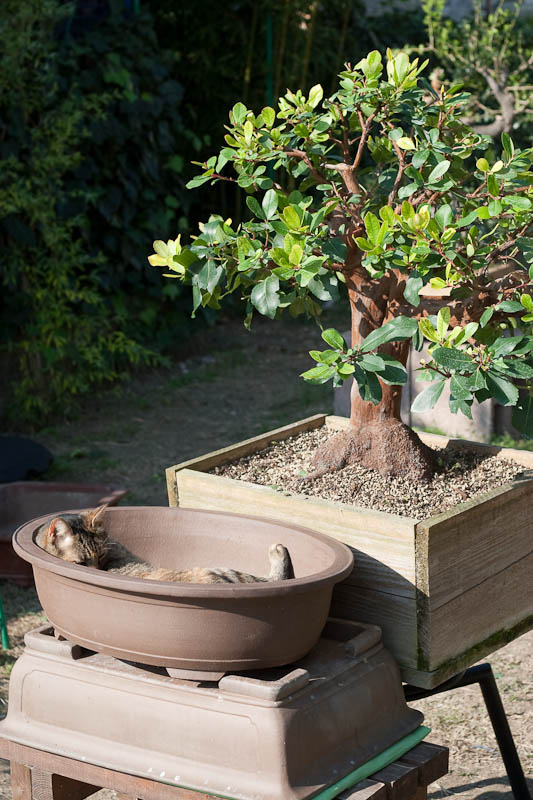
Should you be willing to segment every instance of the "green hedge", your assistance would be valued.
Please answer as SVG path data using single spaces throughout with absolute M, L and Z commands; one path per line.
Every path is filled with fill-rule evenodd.
M 2 286 L 2 350 L 10 354 L 14 385 L 7 412 L 11 419 L 41 420 L 43 413 L 67 409 L 79 395 L 106 381 L 117 380 L 133 364 L 154 363 L 187 324 L 189 298 L 180 287 L 163 288 L 160 276 L 145 268 L 154 229 L 164 236 L 187 227 L 188 197 L 181 178 L 184 140 L 194 149 L 199 140 L 184 126 L 180 116 L 182 89 L 176 78 L 175 55 L 159 47 L 148 12 L 131 19 L 113 13 L 91 30 L 75 37 L 71 34 L 74 9 L 55 0 L 5 0 L 0 26 L 0 261 Z

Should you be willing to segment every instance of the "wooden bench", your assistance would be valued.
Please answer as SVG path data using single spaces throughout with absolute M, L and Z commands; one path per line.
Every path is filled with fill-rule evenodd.
M 0 738 L 0 756 L 11 761 L 11 776 L 13 800 L 82 800 L 102 788 L 113 789 L 118 793 L 120 800 L 213 800 L 213 796 L 130 775 L 25 746 Z M 338 796 L 338 800 L 426 800 L 428 785 L 448 772 L 448 748 L 424 742 L 415 747 L 401 758 Z

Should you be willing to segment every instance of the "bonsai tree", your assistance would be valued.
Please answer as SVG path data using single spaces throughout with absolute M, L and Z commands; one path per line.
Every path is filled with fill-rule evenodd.
M 314 476 L 357 460 L 387 473 L 427 479 L 433 469 L 432 452 L 400 420 L 401 390 L 407 379 L 405 366 L 412 341 L 420 349 L 425 339 L 430 343 L 430 356 L 422 369 L 429 386 L 414 400 L 413 411 L 430 410 L 449 381 L 451 410 L 471 416 L 472 402 L 492 397 L 504 405 L 516 405 L 514 425 L 526 433 L 533 433 L 531 390 L 520 395 L 515 381 L 530 383 L 533 376 L 532 336 L 527 334 L 533 319 L 532 282 L 533 244 L 527 237 L 533 225 L 533 152 L 516 150 L 508 133 L 501 134 L 503 153 L 490 161 L 483 154 L 492 142 L 460 121 L 467 98 L 458 85 L 434 91 L 420 76 L 425 64 L 388 51 L 385 66 L 379 51 L 374 51 L 353 67 L 347 64 L 337 92 L 326 101 L 318 84 L 306 96 L 289 91 L 279 102 L 279 111 L 266 106 L 257 117 L 240 102 L 231 109 L 224 149 L 201 165 L 202 172 L 189 183 L 190 188 L 222 180 L 236 183 L 246 192 L 251 218 L 237 226 L 217 215 L 200 225 L 200 235 L 184 247 L 180 241 L 155 241 L 151 265 L 168 267 L 167 277 L 191 281 L 194 310 L 204 304 L 217 308 L 225 296 L 236 291 L 246 301 L 248 327 L 255 311 L 274 319 L 287 310 L 294 316 L 304 313 L 319 318 L 322 302 L 337 299 L 339 282 L 345 284 L 352 317 L 351 343 L 346 343 L 339 332 L 329 328 L 321 334 L 328 348 L 309 352 L 316 364 L 302 375 L 313 384 L 332 380 L 336 386 L 352 375 L 359 391 L 352 391 L 351 430 L 334 437 L 316 454 Z M 493 265 L 511 265 L 507 274 L 493 275 Z M 426 297 L 420 293 L 428 284 L 442 295 Z

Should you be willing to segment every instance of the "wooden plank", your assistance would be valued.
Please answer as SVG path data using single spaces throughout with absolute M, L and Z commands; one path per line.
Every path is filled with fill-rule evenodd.
M 383 783 L 368 779 L 358 782 L 355 786 L 350 789 L 346 790 L 337 796 L 337 800 L 386 800 L 387 796 L 386 788 Z
M 433 670 L 425 669 L 414 669 L 405 665 L 401 670 L 403 680 L 407 683 L 425 689 L 432 689 L 440 685 L 445 681 L 457 675 L 476 662 L 512 641 L 524 633 L 533 628 L 533 616 L 521 621 L 515 626 L 499 633 L 496 642 L 494 636 L 489 636 L 487 640 L 476 641 L 475 645 L 464 651 L 458 653 Z
M 79 781 L 114 790 L 131 798 L 143 798 L 143 800 L 214 800 L 211 795 L 134 776 L 100 767 L 87 763 L 41 751 L 0 738 L 0 754 L 11 761 L 18 768 L 25 764 L 32 768 L 56 774 Z M 19 773 L 23 781 L 16 784 L 26 790 L 29 784 L 30 794 L 13 794 L 13 800 L 31 800 L 31 773 L 29 769 L 25 774 Z
M 167 468 L 171 476 L 181 469 L 190 469 L 205 471 L 225 463 L 262 450 L 271 442 L 286 439 L 301 432 L 322 427 L 326 418 L 326 414 L 317 414 L 299 421 L 242 441 L 228 447 L 217 450 L 193 459 L 188 460 Z
M 498 488 L 483 496 L 482 510 L 480 500 L 473 499 L 454 509 L 419 523 L 416 527 L 416 537 L 428 537 L 428 542 L 422 563 L 417 564 L 416 577 L 417 586 L 429 595 L 431 612 L 533 552 L 533 538 L 531 534 L 530 509 L 533 496 L 533 479 Z
M 485 653 L 495 650 L 507 643 L 505 631 L 523 622 L 525 626 L 525 630 L 533 627 L 533 552 L 525 557 L 437 609 L 431 611 L 430 621 L 431 625 L 429 644 L 429 670 L 437 669 L 449 659 L 468 649 L 485 642 L 485 652 L 482 647 L 474 661 L 482 658 Z
M 399 760 L 409 765 L 418 766 L 418 778 L 419 786 L 425 787 L 444 775 L 448 772 L 449 762 L 449 749 L 444 747 L 427 742 L 422 742 L 407 753 Z
M 415 600 L 355 586 L 348 586 L 343 582 L 334 588 L 332 600 L 331 616 L 379 625 L 382 630 L 384 644 L 397 661 L 401 669 L 417 667 L 416 605 Z
M 515 462 L 528 469 L 533 469 L 533 451 L 521 450 L 514 448 L 507 448 L 480 442 L 472 441 L 464 439 L 455 439 L 419 431 L 418 434 L 422 441 L 430 446 L 442 448 L 446 447 L 461 448 L 469 450 L 475 450 L 479 453 L 494 456 L 499 460 L 510 460 Z
M 52 774 L 38 769 L 32 769 L 32 778 L 33 800 L 83 800 L 98 791 L 101 787 L 85 783 L 56 774 Z
M 10 768 L 11 778 L 12 796 L 13 800 L 32 800 L 32 780 L 31 769 L 24 763 L 22 758 L 21 761 L 11 760 Z
M 350 506 L 340 503 L 302 495 L 284 495 L 268 487 L 211 474 L 185 469 L 176 473 L 180 507 L 201 508 L 245 514 L 257 514 L 272 519 L 292 522 L 329 535 L 354 549 L 356 564 L 354 578 L 359 586 L 379 586 L 381 591 L 413 598 L 415 594 L 414 520 Z
M 387 800 L 410 800 L 413 794 L 417 791 L 418 785 L 418 769 L 416 766 L 400 764 L 397 760 L 384 769 L 372 774 L 371 778 L 384 783 L 386 788 Z

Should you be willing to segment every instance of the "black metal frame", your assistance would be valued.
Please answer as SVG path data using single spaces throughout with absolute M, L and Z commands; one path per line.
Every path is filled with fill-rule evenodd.
M 404 692 L 407 701 L 414 701 L 475 683 L 479 683 L 485 703 L 511 787 L 516 800 L 532 800 L 530 795 L 511 731 L 507 719 L 499 691 L 490 664 L 485 663 L 470 668 L 433 689 L 426 689 L 409 685 L 404 685 Z

